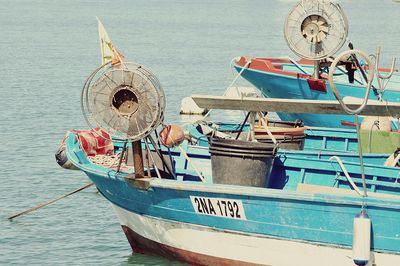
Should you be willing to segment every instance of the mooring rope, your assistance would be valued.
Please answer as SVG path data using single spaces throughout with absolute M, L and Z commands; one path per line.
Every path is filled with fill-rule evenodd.
M 233 86 L 233 85 L 241 75 L 244 71 L 249 65 L 251 62 L 250 58 L 249 61 L 248 60 L 244 66 L 243 66 L 241 70 L 236 76 L 233 80 L 228 86 L 223 94 L 224 97 L 228 91 L 229 88 Z M 209 116 L 211 112 L 214 109 L 210 109 L 204 116 L 203 119 L 204 119 Z M 239 93 L 238 88 L 237 90 L 238 96 L 240 96 Z

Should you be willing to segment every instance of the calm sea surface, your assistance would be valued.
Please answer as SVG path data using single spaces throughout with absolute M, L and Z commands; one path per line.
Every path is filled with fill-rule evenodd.
M 113 41 L 128 59 L 144 64 L 153 70 L 159 78 L 167 95 L 167 121 L 185 124 L 188 118 L 179 118 L 180 99 L 191 94 L 221 94 L 234 77 L 229 65 L 231 59 L 238 55 L 269 56 L 293 55 L 288 49 L 283 36 L 283 25 L 285 17 L 295 2 L 291 1 L 254 0 L 250 1 L 155 1 L 151 0 L 79 1 L 46 0 L 42 1 L 0 0 L 0 209 L 0 264 L 63 265 L 171 265 L 179 263 L 152 256 L 132 255 L 129 245 L 108 203 L 92 188 L 38 211 L 9 222 L 6 218 L 13 214 L 76 189 L 89 181 L 81 172 L 62 170 L 55 162 L 54 153 L 65 132 L 72 128 L 86 128 L 80 109 L 80 93 L 84 80 L 100 62 L 98 36 L 95 16 L 99 16 Z M 350 21 L 349 37 L 357 48 L 372 53 L 379 44 L 383 47 L 383 63 L 388 64 L 392 56 L 400 56 L 400 3 L 395 3 L 390 0 L 352 1 L 340 1 Z M 215 115 L 213 119 L 224 119 Z

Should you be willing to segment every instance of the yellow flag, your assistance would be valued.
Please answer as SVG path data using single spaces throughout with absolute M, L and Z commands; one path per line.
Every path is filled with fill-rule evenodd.
M 111 61 L 113 65 L 121 62 L 123 58 L 123 55 L 117 51 L 115 47 L 113 45 L 103 25 L 99 19 L 100 18 L 96 17 L 98 24 L 99 37 L 100 41 L 100 45 L 102 60 L 102 65 Z

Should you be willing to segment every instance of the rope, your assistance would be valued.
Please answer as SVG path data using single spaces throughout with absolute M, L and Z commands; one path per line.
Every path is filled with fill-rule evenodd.
M 361 140 L 360 126 L 359 122 L 358 115 L 366 106 L 368 101 L 369 92 L 372 86 L 372 82 L 375 74 L 375 68 L 371 68 L 367 78 L 365 73 L 361 67 L 357 58 L 355 54 L 358 54 L 365 59 L 366 65 L 371 66 L 372 64 L 370 58 L 368 57 L 362 52 L 358 50 L 353 50 L 352 44 L 350 42 L 349 46 L 351 50 L 342 53 L 332 62 L 331 67 L 329 71 L 329 76 L 328 78 L 330 87 L 337 100 L 338 100 L 344 111 L 348 114 L 352 114 L 355 116 L 355 120 L 357 133 L 358 146 L 358 150 L 360 161 L 360 167 L 362 179 L 363 189 L 363 201 L 362 206 L 363 210 L 366 205 L 367 190 L 366 185 L 365 171 L 364 167 Z M 363 101 L 361 105 L 358 108 L 354 109 L 349 108 L 343 101 L 343 99 L 338 91 L 335 86 L 333 80 L 333 76 L 335 69 L 341 58 L 347 56 L 348 54 L 351 56 L 362 73 L 367 84 L 367 85 Z
M 95 164 L 105 166 L 103 167 L 111 168 L 118 165 L 118 162 L 120 158 L 121 154 L 119 152 L 118 154 L 112 155 L 100 155 L 100 154 L 93 156 L 87 156 L 88 160 L 93 163 Z
M 259 112 L 260 120 L 264 128 L 266 129 L 267 133 L 272 140 L 274 144 L 277 144 L 277 140 L 276 139 L 271 132 L 268 127 L 265 121 L 263 116 L 262 116 L 261 112 Z
M 308 75 L 312 76 L 311 75 L 313 74 L 311 74 L 305 70 L 302 66 L 293 59 L 288 56 L 283 56 L 285 57 L 279 57 L 278 59 L 288 60 L 293 64 L 301 71 L 305 74 Z
M 364 165 L 363 161 L 363 157 L 361 141 L 360 125 L 358 121 L 358 114 L 355 114 L 355 120 L 357 132 L 358 145 L 358 150 L 360 161 L 361 174 L 363 183 L 363 193 L 364 191 L 363 197 L 367 197 L 367 193 L 366 182 Z
M 194 163 L 189 157 L 184 149 L 180 146 L 177 147 L 179 148 L 181 152 L 192 167 L 194 169 L 201 180 L 203 182 L 205 181 L 203 176 L 199 170 L 197 168 Z
M 244 66 L 243 66 L 241 70 L 236 76 L 233 81 L 229 84 L 224 93 L 223 96 L 225 96 L 229 88 L 232 87 L 232 86 L 237 80 L 248 66 L 251 62 L 251 60 L 249 60 L 249 62 L 248 60 Z M 211 112 L 214 109 L 210 109 L 204 116 L 203 119 L 204 119 L 209 116 Z M 238 88 L 237 90 L 238 96 L 240 96 L 239 93 Z
M 24 211 L 9 217 L 7 218 L 10 220 L 22 215 L 27 214 L 34 211 L 49 205 L 53 203 L 69 196 L 76 193 L 81 191 L 93 185 L 94 185 L 94 183 L 90 183 L 86 185 L 73 191 L 63 195 L 63 196 L 56 198 L 45 203 L 43 203 L 39 205 Z

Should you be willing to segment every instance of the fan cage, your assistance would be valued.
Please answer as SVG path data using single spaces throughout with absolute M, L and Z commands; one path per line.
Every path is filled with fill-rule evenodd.
M 311 60 L 320 60 L 331 56 L 339 51 L 346 41 L 348 33 L 348 22 L 347 18 L 339 4 L 328 1 L 320 0 L 304 0 L 295 5 L 286 18 L 284 26 L 284 33 L 285 39 L 290 49 L 297 55 L 303 58 Z M 303 32 L 302 26 L 306 19 L 313 16 L 321 17 L 328 23 L 328 29 L 323 41 L 317 42 L 314 43 L 303 36 Z
M 124 141 L 127 139 L 134 141 L 139 140 L 147 136 L 161 124 L 164 118 L 165 104 L 165 97 L 164 92 L 158 79 L 150 70 L 143 66 L 135 63 L 125 62 L 119 64 L 113 65 L 111 63 L 105 64 L 94 70 L 85 82 L 81 95 L 81 107 L 83 115 L 89 127 L 94 128 L 100 127 L 113 137 L 117 141 Z M 138 100 L 138 110 L 130 114 L 119 111 L 113 103 L 113 97 L 122 89 L 133 91 Z M 99 93 L 103 85 L 107 84 L 108 88 L 106 93 Z M 106 115 L 110 115 L 115 121 L 107 121 Z M 103 105 L 106 111 L 102 114 L 99 105 Z M 137 118 L 145 124 L 145 126 L 141 126 Z M 121 125 L 121 121 L 125 123 L 123 128 Z

